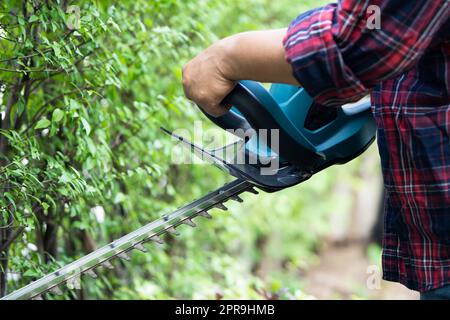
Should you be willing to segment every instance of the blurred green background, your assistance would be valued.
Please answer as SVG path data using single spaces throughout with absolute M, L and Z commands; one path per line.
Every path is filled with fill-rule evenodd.
M 5 0 L 0 3 L 0 101 L 2 118 L 0 137 L 0 207 L 0 294 L 4 295 L 145 224 L 176 207 L 220 186 L 231 178 L 209 165 L 176 165 L 171 162 L 172 141 L 160 132 L 159 127 L 192 129 L 195 120 L 203 119 L 205 127 L 211 126 L 197 109 L 183 97 L 181 85 L 181 67 L 190 58 L 217 39 L 240 31 L 285 27 L 300 13 L 325 3 L 321 1 L 216 0 L 32 1 Z M 150 250 L 147 254 L 135 253 L 130 262 L 117 262 L 114 271 L 103 270 L 99 280 L 84 279 L 80 291 L 66 291 L 60 299 L 114 299 L 243 298 L 258 299 L 357 298 L 384 297 L 379 290 L 368 290 L 366 283 L 368 265 L 379 267 L 379 249 L 373 229 L 379 219 L 380 182 L 377 151 L 374 147 L 362 157 L 343 167 L 335 167 L 294 188 L 275 194 L 248 195 L 243 205 L 231 205 L 228 212 L 214 212 L 215 220 L 199 222 L 199 229 L 182 228 L 180 237 Z M 349 273 L 348 261 L 361 267 Z

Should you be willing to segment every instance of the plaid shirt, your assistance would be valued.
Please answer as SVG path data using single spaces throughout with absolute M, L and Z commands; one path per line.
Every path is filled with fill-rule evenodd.
M 383 172 L 386 194 L 386 205 L 383 250 L 383 279 L 399 282 L 414 290 L 426 291 L 450 284 L 450 0 L 342 0 L 336 4 L 331 4 L 302 14 L 293 21 L 284 40 L 287 60 L 291 63 L 295 76 L 317 102 L 326 106 L 336 106 L 355 101 L 370 93 L 378 131 L 378 144 Z M 370 28 L 372 13 L 370 5 L 378 5 L 381 13 L 381 29 Z

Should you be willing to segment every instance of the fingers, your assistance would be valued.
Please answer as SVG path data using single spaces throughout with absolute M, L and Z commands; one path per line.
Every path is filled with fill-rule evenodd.
M 220 116 L 228 112 L 230 106 L 225 106 L 221 104 L 226 95 L 234 88 L 236 82 L 226 79 L 222 74 L 218 65 L 219 54 L 206 50 L 185 65 L 182 70 L 182 83 L 185 96 L 196 104 L 209 114 L 215 117 Z

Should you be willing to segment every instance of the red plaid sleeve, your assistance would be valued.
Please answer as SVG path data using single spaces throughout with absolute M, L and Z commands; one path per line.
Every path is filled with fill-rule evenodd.
M 382 81 L 399 75 L 413 67 L 431 44 L 435 34 L 449 17 L 449 0 L 418 0 L 414 1 L 398 0 L 376 0 L 372 1 L 360 0 L 343 0 L 299 15 L 291 24 L 284 40 L 287 61 L 292 65 L 295 77 L 318 103 L 329 106 L 336 106 L 355 101 L 368 94 L 370 90 Z M 377 5 L 380 9 L 381 29 L 371 29 L 368 19 L 372 16 L 371 5 Z

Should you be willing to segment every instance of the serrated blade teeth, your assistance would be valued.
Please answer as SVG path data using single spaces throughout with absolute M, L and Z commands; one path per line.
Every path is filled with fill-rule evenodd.
M 69 290 L 79 290 L 81 289 L 81 285 L 78 277 L 74 277 L 76 278 L 72 278 L 67 281 L 66 285 Z
M 232 200 L 236 201 L 240 203 L 244 202 L 242 201 L 244 200 L 237 195 L 236 195 L 232 197 Z
M 110 261 L 108 260 L 105 261 L 100 264 L 108 269 L 114 269 L 114 267 Z
M 256 195 L 260 193 L 253 187 L 248 188 L 246 191 L 252 193 Z
M 201 211 L 203 212 L 199 212 L 198 215 L 208 219 L 212 219 L 212 216 L 206 211 Z
M 131 260 L 131 258 L 128 254 L 129 253 L 125 252 L 126 251 L 120 253 L 116 256 L 124 260 L 129 261 Z
M 134 248 L 140 251 L 145 253 L 146 251 L 147 253 L 147 250 L 145 246 L 141 243 L 138 243 L 134 245 Z
M 215 205 L 215 207 L 225 211 L 229 210 L 228 209 L 223 203 L 219 203 Z
M 179 232 L 172 226 L 173 227 L 169 227 L 166 229 L 166 233 L 167 232 L 175 236 L 178 236 L 179 234 Z
M 93 269 L 90 269 L 84 272 L 84 273 L 94 279 L 96 279 L 98 276 Z
M 196 228 L 196 224 L 189 218 L 188 218 L 184 220 L 183 219 L 182 223 L 194 228 L 195 226 Z
M 155 242 L 159 244 L 163 244 L 164 242 L 164 240 L 160 237 L 157 235 L 153 235 L 155 236 L 150 237 L 150 241 L 151 241 Z
M 59 287 L 57 286 L 53 287 L 49 290 L 52 294 L 58 295 L 62 295 L 63 293 Z

